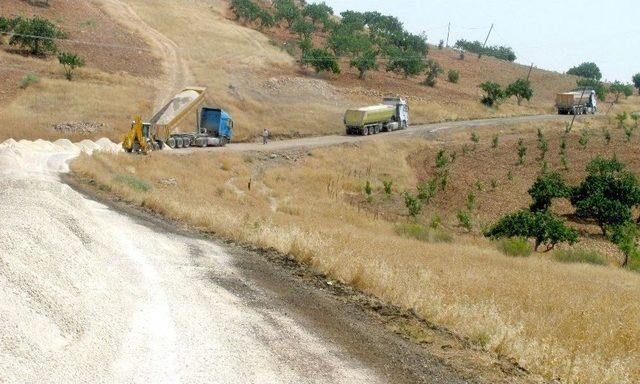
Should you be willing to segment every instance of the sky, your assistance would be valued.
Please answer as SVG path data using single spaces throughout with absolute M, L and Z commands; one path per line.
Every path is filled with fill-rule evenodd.
M 513 48 L 518 58 L 517 62 L 524 64 L 533 63 L 536 67 L 562 72 L 585 61 L 593 61 L 601 68 L 604 80 L 630 83 L 632 75 L 640 71 L 640 0 L 519 0 L 324 0 L 338 14 L 345 10 L 374 11 L 398 17 L 412 34 L 425 32 L 430 43 L 436 44 L 447 36 L 447 25 L 451 23 L 450 46 L 458 39 L 484 41 L 491 24 L 496 24 L 489 40 L 489 45 L 505 45 Z

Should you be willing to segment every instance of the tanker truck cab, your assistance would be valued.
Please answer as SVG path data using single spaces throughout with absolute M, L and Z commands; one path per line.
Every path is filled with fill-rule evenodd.
M 395 120 L 399 125 L 399 129 L 404 129 L 408 128 L 409 124 L 409 107 L 406 100 L 401 98 L 395 97 L 387 97 L 383 99 L 383 104 L 393 106 L 396 108 Z

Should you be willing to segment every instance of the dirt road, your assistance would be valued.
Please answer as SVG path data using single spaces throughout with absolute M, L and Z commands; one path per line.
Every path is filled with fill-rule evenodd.
M 523 123 L 557 121 L 565 120 L 570 121 L 570 117 L 557 115 L 536 115 L 532 116 L 525 116 L 459 121 L 418 125 L 413 126 L 406 130 L 397 131 L 370 136 L 352 136 L 340 135 L 324 136 L 284 140 L 277 140 L 271 141 L 268 145 L 264 145 L 260 142 L 248 143 L 240 143 L 230 144 L 223 148 L 200 148 L 180 149 L 175 151 L 176 154 L 181 154 L 204 150 L 213 151 L 227 150 L 243 152 L 246 151 L 279 151 L 326 146 L 363 141 L 383 137 L 429 137 L 438 132 L 443 130 L 454 129 L 464 129 L 478 127 L 499 126 Z
M 67 161 L 79 153 L 78 147 L 66 142 L 55 144 L 41 141 L 0 144 L 0 356 L 0 383 L 98 382 L 111 383 L 373 383 L 404 382 L 463 383 L 467 381 L 436 358 L 385 329 L 361 311 L 321 290 L 310 288 L 255 253 L 177 232 L 160 222 L 132 218 L 84 196 L 60 181 L 60 172 L 67 172 Z M 83 149 L 98 147 L 87 141 Z

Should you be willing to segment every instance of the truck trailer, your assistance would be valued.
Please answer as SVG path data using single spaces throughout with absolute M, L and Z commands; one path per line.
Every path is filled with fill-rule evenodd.
M 405 99 L 393 97 L 384 98 L 382 104 L 347 110 L 344 116 L 344 121 L 347 135 L 368 135 L 408 128 L 409 124 L 409 108 Z
M 142 122 L 140 115 L 135 118 L 128 133 L 124 136 L 122 145 L 124 150 L 128 152 L 145 152 L 161 149 L 165 146 L 172 148 L 184 148 L 194 146 L 206 147 L 211 146 L 223 146 L 230 142 L 232 137 L 233 121 L 228 113 L 218 108 L 201 107 L 205 100 L 204 95 L 206 88 L 198 87 L 188 87 L 178 94 L 168 103 L 161 108 L 148 122 Z M 197 126 L 193 132 L 181 133 L 174 132 L 180 123 L 194 111 L 196 115 Z
M 559 114 L 570 114 L 575 115 L 591 113 L 589 114 L 595 114 L 597 110 L 597 101 L 596 92 L 591 89 L 581 89 L 570 92 L 560 93 L 556 95 L 556 106 Z

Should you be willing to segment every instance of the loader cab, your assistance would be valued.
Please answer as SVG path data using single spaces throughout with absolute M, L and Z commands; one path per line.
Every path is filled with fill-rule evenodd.
M 385 97 L 383 100 L 383 104 L 393 106 L 396 108 L 396 121 L 400 124 L 400 128 L 404 129 L 409 126 L 409 106 L 406 100 L 398 97 Z

